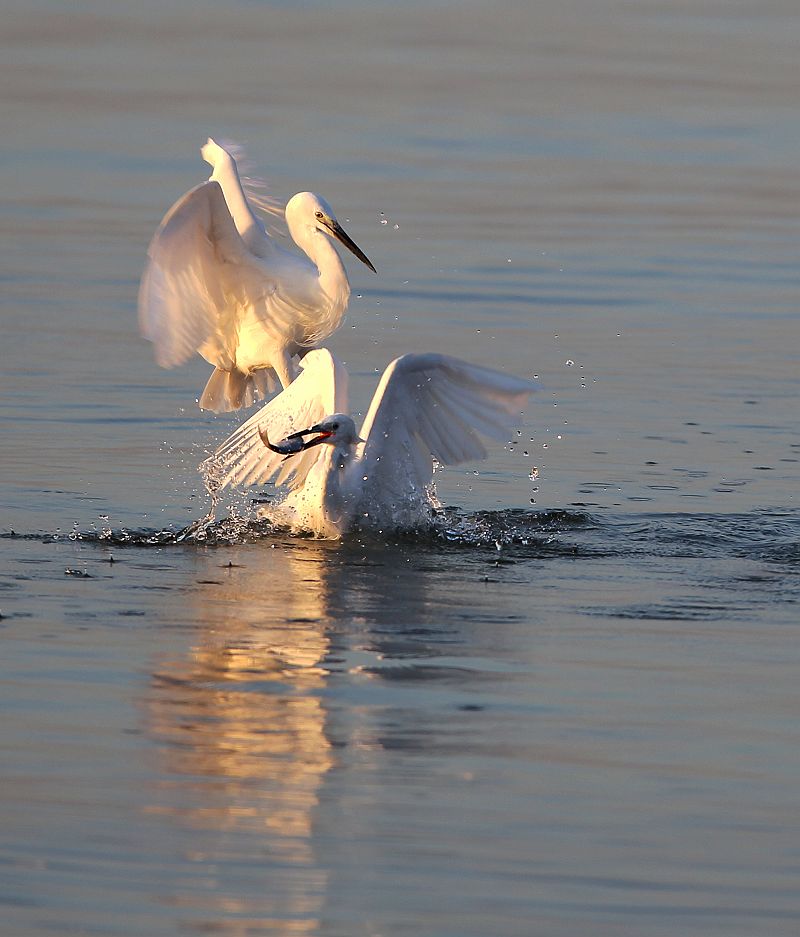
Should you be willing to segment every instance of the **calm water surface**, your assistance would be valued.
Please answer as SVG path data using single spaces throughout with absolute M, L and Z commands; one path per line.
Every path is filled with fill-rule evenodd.
M 791 0 L 566 0 L 560 4 L 144 2 L 134 6 L 7 2 L 0 37 L 3 114 L 0 532 L 0 899 L 3 935 L 318 935 L 322 937 L 569 937 L 591 935 L 795 935 L 800 927 L 800 775 L 798 602 L 800 579 L 797 278 L 800 126 L 796 111 L 800 14 Z M 319 189 L 380 270 L 377 278 L 352 263 L 352 310 L 331 344 L 349 366 L 354 411 L 364 412 L 383 366 L 403 351 L 440 350 L 539 380 L 543 386 L 512 438 L 484 463 L 441 473 L 437 488 L 448 509 L 435 532 L 384 541 L 357 534 L 341 545 L 281 536 L 250 521 L 248 498 L 233 498 L 203 541 L 179 535 L 208 508 L 196 466 L 236 423 L 196 411 L 206 363 L 160 372 L 136 330 L 135 297 L 147 241 L 169 203 L 204 176 L 198 148 L 209 133 L 243 140 L 277 196 Z

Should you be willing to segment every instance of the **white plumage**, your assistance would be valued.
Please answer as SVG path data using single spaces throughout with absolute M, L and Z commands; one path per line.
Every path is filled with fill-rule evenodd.
M 235 431 L 203 466 L 215 489 L 231 485 L 247 485 L 273 480 L 288 492 L 268 514 L 274 521 L 327 538 L 338 538 L 354 525 L 387 529 L 415 527 L 431 519 L 432 508 L 438 505 L 432 493 L 433 460 L 448 465 L 487 457 L 479 434 L 502 440 L 536 388 L 535 383 L 439 354 L 408 354 L 393 361 L 383 374 L 363 424 L 361 438 L 347 413 L 347 374 L 343 367 L 326 348 L 310 351 L 302 361 L 300 377 Z M 296 440 L 318 433 L 298 446 Z
M 327 338 L 339 327 L 351 292 L 345 268 L 329 238 L 337 239 L 374 271 L 371 262 L 343 230 L 326 200 L 310 192 L 297 193 L 285 206 L 285 219 L 291 236 L 304 255 L 289 252 L 272 237 L 254 211 L 253 203 L 277 215 L 282 214 L 279 203 L 247 193 L 242 185 L 232 147 L 224 148 L 210 138 L 202 149 L 203 158 L 214 168 L 209 180 L 188 191 L 168 212 L 151 242 L 138 298 L 141 333 L 154 344 L 157 363 L 166 369 L 184 363 L 196 352 L 216 367 L 199 401 L 201 407 L 219 412 L 238 409 L 272 393 L 280 384 L 286 388 L 298 373 L 293 359 Z

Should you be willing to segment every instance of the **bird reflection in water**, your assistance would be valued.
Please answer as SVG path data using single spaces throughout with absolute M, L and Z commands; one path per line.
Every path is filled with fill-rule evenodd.
M 245 565 L 220 568 L 219 555 L 198 555 L 199 581 L 189 600 L 199 628 L 196 640 L 185 658 L 159 661 L 147 705 L 148 732 L 162 748 L 166 775 L 148 812 L 170 817 L 181 830 L 191 832 L 187 858 L 214 869 L 213 877 L 167 900 L 205 918 L 194 922 L 202 928 L 221 926 L 225 933 L 279 932 L 286 934 L 314 933 L 325 895 L 326 872 L 317 865 L 312 844 L 312 823 L 321 785 L 333 762 L 322 689 L 327 675 L 324 663 L 328 648 L 323 576 L 325 547 L 309 543 L 308 548 L 249 550 Z

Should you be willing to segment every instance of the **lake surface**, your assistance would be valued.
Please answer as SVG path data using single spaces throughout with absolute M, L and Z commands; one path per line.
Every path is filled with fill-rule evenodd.
M 800 590 L 798 269 L 800 13 L 792 0 L 565 0 L 559 3 L 158 2 L 131 4 L 6 2 L 0 39 L 3 113 L 0 383 L 0 912 L 4 936 L 205 934 L 352 937 L 794 936 L 800 928 Z M 436 475 L 446 512 L 431 532 L 380 539 L 357 534 L 338 544 L 278 534 L 253 521 L 249 494 L 228 501 L 203 541 L 180 535 L 209 508 L 197 466 L 238 422 L 199 413 L 194 402 L 210 370 L 203 361 L 162 372 L 136 326 L 135 298 L 148 240 L 169 204 L 206 175 L 198 148 L 209 134 L 241 140 L 275 195 L 320 190 L 380 274 L 347 261 L 353 292 L 348 321 L 329 343 L 350 369 L 353 412 L 363 414 L 384 365 L 403 352 L 438 350 L 537 380 L 543 385 L 509 443 L 491 446 L 489 460 Z

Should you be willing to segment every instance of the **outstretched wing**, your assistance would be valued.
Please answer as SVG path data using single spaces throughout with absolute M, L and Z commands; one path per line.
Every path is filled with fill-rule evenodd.
M 368 499 L 372 493 L 381 500 L 391 497 L 400 499 L 423 491 L 432 482 L 433 460 L 448 465 L 485 458 L 487 454 L 478 434 L 502 440 L 538 385 L 533 382 L 438 354 L 408 354 L 393 361 L 385 371 L 371 403 L 361 433 L 365 440 L 362 463 L 365 495 Z
M 230 170 L 226 170 L 214 149 L 217 147 L 227 153 L 231 158 L 236 177 L 234 183 L 240 185 L 247 203 L 261 212 L 262 216 L 259 220 L 266 225 L 266 234 L 286 238 L 288 233 L 285 221 L 285 204 L 278 198 L 269 194 L 269 187 L 265 180 L 251 173 L 254 167 L 243 145 L 231 140 L 210 138 L 201 149 L 202 156 L 215 168 L 212 177 L 221 183 L 225 192 L 226 187 L 223 173 L 228 172 L 231 176 Z
M 190 190 L 167 213 L 151 242 L 139 293 L 139 317 L 142 334 L 154 344 L 157 364 L 169 368 L 183 363 L 207 341 L 214 340 L 219 360 L 213 363 L 228 369 L 234 361 L 226 361 L 227 341 L 235 339 L 235 331 L 226 320 L 238 300 L 251 302 L 267 295 L 273 288 L 238 233 L 219 184 L 209 180 Z
M 294 488 L 302 486 L 312 466 L 322 455 L 322 447 L 317 446 L 296 455 L 285 457 L 268 449 L 260 438 L 259 429 L 265 431 L 271 441 L 278 442 L 286 438 L 290 433 L 308 428 L 332 413 L 346 412 L 348 375 L 343 365 L 325 348 L 311 350 L 301 361 L 302 372 L 289 386 L 252 416 L 223 443 L 205 465 L 213 471 L 215 480 L 221 488 L 231 485 L 248 485 L 266 482 L 275 476 L 276 484 Z

